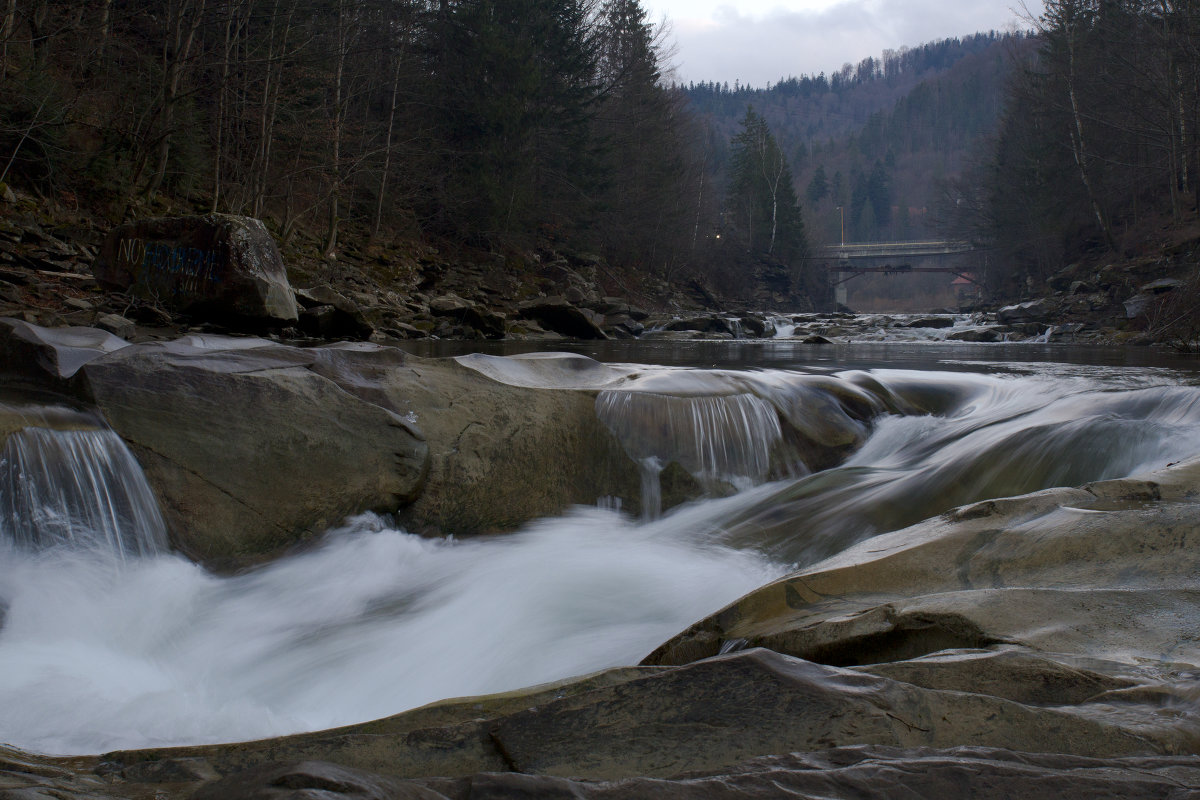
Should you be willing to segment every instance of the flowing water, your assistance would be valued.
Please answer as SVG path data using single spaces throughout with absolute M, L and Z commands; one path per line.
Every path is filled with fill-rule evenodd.
M 95 426 L 32 425 L 10 439 L 0 457 L 0 741 L 43 752 L 69 753 L 255 738 L 374 719 L 442 698 L 507 690 L 636 662 L 665 639 L 795 565 L 812 563 L 861 539 L 975 500 L 1131 474 L 1200 454 L 1200 393 L 1189 370 L 1142 365 L 1070 363 L 1062 356 L 1032 363 L 1019 350 L 941 350 L 925 368 L 878 368 L 876 353 L 842 365 L 794 363 L 763 356 L 760 369 L 613 368 L 598 394 L 597 414 L 645 467 L 649 493 L 668 459 L 690 472 L 714 497 L 641 519 L 604 507 L 579 508 L 503 537 L 439 541 L 407 534 L 383 516 L 363 515 L 328 533 L 319 547 L 236 577 L 216 576 L 164 550 L 161 525 L 137 467 L 117 437 Z M 501 361 L 492 366 L 534 381 L 538 363 Z

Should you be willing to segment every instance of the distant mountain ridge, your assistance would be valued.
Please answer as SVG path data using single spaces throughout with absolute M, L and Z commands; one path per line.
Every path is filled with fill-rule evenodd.
M 693 111 L 708 123 L 718 150 L 713 161 L 722 165 L 728 155 L 719 149 L 734 133 L 748 105 L 766 119 L 782 150 L 789 156 L 813 244 L 839 239 L 844 208 L 847 239 L 866 241 L 931 235 L 926 213 L 933 204 L 938 179 L 959 173 L 976 142 L 994 132 L 1003 105 L 1006 81 L 1014 62 L 1035 49 L 1032 35 L 991 31 L 890 51 L 827 75 L 790 77 L 763 89 L 709 82 L 682 86 Z

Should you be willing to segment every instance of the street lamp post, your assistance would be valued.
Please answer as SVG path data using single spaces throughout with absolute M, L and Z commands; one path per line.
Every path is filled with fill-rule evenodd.
M 837 209 L 840 215 L 840 243 L 843 248 L 845 244 L 844 239 L 844 208 L 840 205 Z

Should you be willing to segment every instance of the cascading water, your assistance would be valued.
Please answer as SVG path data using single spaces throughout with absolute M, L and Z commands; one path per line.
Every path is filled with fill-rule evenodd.
M 778 415 L 770 403 L 752 394 L 736 394 L 711 397 L 673 396 L 649 392 L 610 390 L 598 394 L 596 405 L 598 415 L 636 461 L 656 459 L 661 467 L 671 461 L 676 461 L 703 484 L 748 482 L 761 483 L 770 471 L 772 450 L 781 439 L 782 432 Z
M 150 555 L 166 550 L 165 527 L 155 499 L 135 459 L 118 436 L 110 430 L 59 430 L 29 426 L 10 435 L 0 453 L 0 540 L 6 539 L 19 549 L 38 550 L 59 546 L 108 552 L 120 558 Z
M 600 391 L 596 410 L 629 450 L 658 468 L 672 461 L 707 479 L 744 486 L 740 492 L 671 509 L 658 520 L 637 521 L 610 509 L 580 508 L 503 537 L 436 541 L 405 533 L 385 518 L 365 515 L 328 534 L 320 546 L 236 577 L 219 577 L 145 542 L 126 500 L 104 500 L 98 514 L 113 521 L 115 539 L 50 532 L 7 534 L 0 558 L 0 741 L 44 752 L 67 753 L 244 739 L 336 726 L 391 714 L 441 698 L 507 690 L 637 661 L 664 640 L 765 582 L 865 537 L 976 499 L 1127 474 L 1200 453 L 1200 388 L 1180 385 L 1178 375 L 1041 369 L 1007 377 L 892 371 L 815 375 L 792 372 L 669 371 L 640 368 L 584 371 L 609 388 Z M 111 458 L 113 466 L 94 466 L 64 483 L 113 498 L 141 481 L 95 430 L 82 437 L 36 432 L 9 442 L 0 490 L 6 526 L 39 510 L 63 475 L 31 465 L 34 459 Z M 776 464 L 795 436 L 840 455 L 840 464 L 808 473 Z

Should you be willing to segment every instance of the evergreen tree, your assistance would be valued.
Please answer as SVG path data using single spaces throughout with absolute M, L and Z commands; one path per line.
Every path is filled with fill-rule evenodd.
M 891 223 L 892 190 L 890 178 L 882 162 L 876 161 L 867 183 L 867 197 L 873 213 L 875 224 L 880 229 L 885 228 Z
M 438 98 L 438 139 L 446 147 L 438 207 L 454 228 L 481 232 L 485 237 L 526 234 L 544 224 L 568 225 L 581 214 L 588 184 L 595 179 L 594 149 L 590 137 L 590 123 L 597 102 L 596 69 L 583 0 L 441 0 L 432 29 L 431 69 L 434 83 L 433 96 Z
M 690 207 L 684 185 L 683 137 L 678 95 L 662 88 L 655 32 L 638 0 L 606 0 L 599 10 L 595 35 L 600 100 L 594 126 L 598 146 L 602 147 L 605 182 L 600 198 L 598 222 L 602 243 L 609 256 L 625 263 L 663 265 L 672 247 L 666 231 L 682 237 L 688 227 L 682 217 Z
M 730 203 L 737 228 L 748 251 L 773 255 L 785 261 L 803 253 L 806 246 L 800 210 L 793 186 L 791 170 L 765 120 L 749 106 L 742 122 L 742 129 L 731 141 Z
M 819 165 L 814 173 L 812 178 L 809 183 L 806 192 L 806 196 L 809 202 L 814 205 L 818 203 L 824 198 L 829 195 L 829 183 L 823 165 Z

